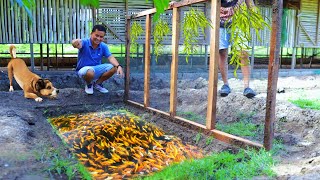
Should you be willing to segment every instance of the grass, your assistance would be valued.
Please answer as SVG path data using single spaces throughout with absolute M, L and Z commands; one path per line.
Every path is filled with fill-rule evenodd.
M 314 100 L 306 99 L 298 99 L 294 100 L 290 100 L 288 101 L 296 105 L 301 108 L 306 109 L 311 109 L 320 110 L 320 99 L 312 99 Z
M 201 116 L 202 115 L 194 114 L 196 113 L 189 111 L 185 111 L 187 112 L 177 112 L 177 114 L 178 116 L 183 117 L 191 121 L 197 122 L 201 122 L 206 118 Z
M 250 179 L 256 176 L 265 176 L 272 177 L 276 174 L 271 169 L 275 162 L 272 157 L 271 153 L 264 150 L 257 151 L 253 150 L 241 150 L 236 154 L 232 154 L 229 152 L 223 152 L 211 155 L 201 159 L 195 159 L 187 160 L 181 163 L 174 164 L 170 166 L 159 172 L 156 172 L 154 175 L 142 178 L 149 180 L 167 179 L 171 180 L 175 179 L 179 180 L 186 179 L 197 179 L 201 180 L 210 179 L 222 179 L 226 180 L 239 179 Z
M 80 179 L 92 180 L 91 175 L 84 166 L 77 161 L 75 157 L 71 156 L 66 157 L 63 155 L 63 147 L 55 148 L 51 148 L 44 146 L 43 148 L 43 145 L 41 149 L 40 147 L 37 151 L 34 152 L 34 156 L 36 160 L 41 162 L 42 163 L 47 165 L 46 171 L 52 176 L 54 175 L 52 174 L 59 174 L 57 175 L 61 176 L 65 175 L 68 179 L 82 178 Z
M 216 124 L 217 129 L 218 129 L 224 132 L 235 135 L 244 137 L 245 136 L 250 137 L 254 137 L 258 134 L 261 134 L 263 126 L 262 126 L 255 124 L 252 123 L 252 119 L 255 113 L 254 112 L 248 113 L 242 113 L 242 112 L 237 114 L 237 119 L 239 119 L 235 122 L 224 124 L 220 123 Z

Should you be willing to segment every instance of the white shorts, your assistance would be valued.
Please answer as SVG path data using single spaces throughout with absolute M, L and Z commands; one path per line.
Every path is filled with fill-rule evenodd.
M 111 64 L 99 64 L 101 65 L 91 66 L 85 66 L 80 69 L 77 73 L 80 78 L 83 78 L 85 74 L 86 74 L 88 70 L 92 70 L 94 73 L 94 77 L 93 81 L 95 81 L 99 79 L 104 73 L 110 71 L 114 66 Z
M 220 28 L 219 33 L 220 37 L 219 38 L 219 50 L 224 49 L 228 49 L 231 43 L 230 42 L 230 33 L 228 31 L 230 30 L 226 28 Z

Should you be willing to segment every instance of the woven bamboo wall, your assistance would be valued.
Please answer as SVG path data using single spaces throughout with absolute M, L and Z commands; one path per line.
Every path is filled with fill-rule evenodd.
M 33 23 L 30 23 L 27 14 L 24 9 L 20 8 L 16 3 L 12 4 L 9 0 L 0 0 L 0 16 L 1 20 L 0 27 L 0 44 L 19 43 L 70 43 L 72 39 L 86 37 L 89 33 L 92 27 L 92 13 L 91 9 L 79 5 L 79 0 L 36 0 L 36 5 L 35 9 L 32 9 Z

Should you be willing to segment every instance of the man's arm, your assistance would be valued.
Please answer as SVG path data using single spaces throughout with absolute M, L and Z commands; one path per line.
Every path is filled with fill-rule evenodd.
M 111 64 L 117 68 L 117 74 L 118 74 L 122 77 L 124 77 L 123 68 L 122 67 L 113 55 L 111 55 L 108 59 Z
M 72 40 L 72 45 L 74 48 L 81 49 L 82 47 L 82 40 L 80 39 L 76 39 Z

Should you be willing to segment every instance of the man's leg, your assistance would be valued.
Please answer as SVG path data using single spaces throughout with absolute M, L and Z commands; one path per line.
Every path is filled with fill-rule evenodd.
M 241 70 L 243 75 L 244 87 L 245 88 L 249 87 L 250 75 L 250 65 L 248 57 L 249 57 L 247 52 L 245 51 L 243 51 L 241 55 L 241 65 L 242 63 Z
M 94 88 L 96 89 L 102 93 L 108 93 L 109 91 L 105 88 L 103 87 L 102 83 L 107 80 L 111 77 L 113 76 L 117 69 L 111 64 L 102 64 L 94 67 L 95 73 L 96 73 L 94 78 L 95 82 Z
M 102 74 L 98 80 L 97 79 L 96 84 L 101 84 L 105 81 L 109 79 L 111 77 L 116 73 L 117 69 L 118 68 L 114 67 L 112 69 Z
M 87 84 L 91 84 L 94 77 L 94 72 L 91 68 L 90 70 L 88 70 L 84 76 L 83 77 L 83 78 L 86 82 Z
M 93 87 L 92 82 L 94 78 L 95 72 L 93 67 L 89 66 L 86 66 L 82 68 L 78 71 L 78 75 L 79 77 L 84 79 L 86 83 L 85 88 L 85 92 L 88 94 L 93 94 Z
M 231 91 L 231 90 L 228 84 L 228 48 L 230 44 L 230 34 L 227 29 L 223 28 L 220 28 L 220 32 L 219 47 L 219 61 L 218 61 L 220 73 L 221 74 L 224 85 L 221 88 L 219 92 L 222 97 L 224 97 L 228 95 Z
M 219 64 L 220 74 L 221 74 L 224 85 L 221 88 L 219 92 L 222 97 L 224 97 L 228 95 L 231 91 L 231 90 L 228 84 L 228 49 L 220 49 L 219 52 Z
M 241 69 L 243 76 L 244 86 L 244 90 L 243 95 L 247 97 L 248 98 L 252 98 L 257 95 L 256 94 L 249 86 L 250 76 L 250 67 L 249 56 L 247 52 L 245 51 L 243 51 L 241 55 L 241 65 L 242 63 Z
M 224 84 L 228 85 L 228 49 L 220 49 L 219 52 L 219 68 L 222 78 Z

